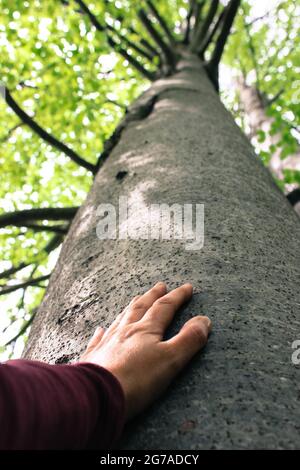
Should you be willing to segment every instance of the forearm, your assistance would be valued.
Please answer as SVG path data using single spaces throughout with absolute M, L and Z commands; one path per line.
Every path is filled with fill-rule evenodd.
M 102 449 L 111 447 L 121 434 L 124 422 L 124 396 L 121 386 L 115 377 L 105 369 L 94 364 L 82 363 L 71 365 L 51 365 L 35 361 L 21 360 L 14 360 L 0 365 L 0 420 L 2 430 L 0 434 L 0 448 L 5 449 L 79 449 L 89 447 Z

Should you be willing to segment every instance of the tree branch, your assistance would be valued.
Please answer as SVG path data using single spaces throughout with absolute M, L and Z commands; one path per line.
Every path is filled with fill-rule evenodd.
M 129 55 L 127 51 L 119 44 L 116 43 L 113 38 L 109 36 L 108 38 L 108 42 L 111 47 L 115 49 L 115 51 L 119 53 L 137 70 L 149 80 L 151 81 L 155 80 L 155 74 L 145 69 L 143 65 L 136 60 L 133 56 Z
M 28 229 L 30 229 L 36 232 L 44 232 L 42 231 L 64 234 L 68 233 L 67 232 L 67 227 L 60 225 L 56 225 L 52 226 L 27 223 L 21 223 L 23 222 L 13 224 L 17 227 L 24 227 Z
M 112 26 L 108 24 L 102 25 L 96 17 L 82 0 L 76 0 L 77 2 L 90 19 L 91 22 L 95 27 L 98 31 L 107 33 L 109 31 L 116 34 L 119 38 L 121 40 L 129 47 L 135 50 L 136 52 L 145 57 L 149 60 L 152 61 L 153 56 L 152 56 L 146 51 L 135 44 L 131 41 L 125 36 L 120 33 Z M 109 43 L 109 36 L 108 41 Z
M 242 0 L 231 0 L 228 5 L 223 24 L 221 31 L 217 40 L 215 48 L 209 63 L 208 62 L 207 68 L 208 74 L 216 88 L 218 90 L 219 86 L 218 81 L 218 70 L 220 61 L 232 26 L 239 7 Z
M 204 38 L 202 43 L 199 48 L 199 55 L 202 59 L 204 56 L 204 54 L 208 47 L 212 41 L 221 23 L 224 18 L 226 10 L 226 6 L 222 11 L 214 25 L 210 32 L 208 32 L 207 36 Z
M 155 49 L 155 47 L 150 44 L 146 39 L 142 38 L 140 38 L 140 41 L 141 45 L 148 49 L 148 50 L 152 56 L 152 60 L 154 57 L 158 57 L 160 56 L 159 52 Z
M 26 84 L 27 80 L 23 80 L 18 83 L 18 87 L 23 88 L 28 88 L 37 90 L 38 88 L 37 86 L 31 85 L 27 83 Z
M 283 1 L 279 3 L 275 6 L 275 10 L 273 6 L 273 8 L 262 15 L 256 18 L 255 18 L 248 23 L 248 26 L 250 26 L 254 24 L 254 23 L 263 19 L 269 16 L 270 16 L 271 13 L 276 14 L 283 6 L 285 2 Z
M 219 4 L 219 0 L 212 0 L 211 3 L 209 10 L 203 24 L 199 24 L 195 31 L 195 32 L 192 43 L 192 51 L 195 52 L 199 52 L 199 49 L 203 40 L 206 36 L 216 14 L 218 9 Z
M 68 208 L 35 208 L 31 209 L 12 212 L 0 215 L 0 228 L 3 228 L 9 225 L 23 225 L 31 221 L 38 220 L 71 220 L 75 215 L 79 207 L 70 207 Z
M 81 9 L 89 18 L 94 27 L 99 31 L 104 32 L 106 29 L 98 20 L 95 15 L 91 12 L 85 3 L 81 0 L 75 0 L 79 5 Z
M 44 252 L 45 256 L 47 256 L 62 243 L 64 236 L 64 234 L 55 234 L 50 240 L 41 251 L 40 253 Z M 10 268 L 0 273 L 0 279 L 8 278 L 12 275 L 16 273 L 36 262 L 33 260 L 29 262 L 22 262 L 17 265 L 18 266 L 13 266 Z
M 15 335 L 12 339 L 7 342 L 4 346 L 6 346 L 14 342 L 23 334 L 24 334 L 27 329 L 31 323 L 37 310 L 38 309 L 34 309 L 33 308 L 31 318 L 27 321 L 28 322 L 24 321 L 23 325 L 19 331 L 19 333 Z M 24 306 L 25 296 L 28 286 L 23 288 L 23 290 L 20 301 L 18 302 L 17 306 L 17 310 L 24 309 Z M 38 265 L 36 264 L 31 271 L 30 276 L 31 279 L 35 272 L 38 269 Z M 3 329 L 2 333 L 4 333 L 11 326 L 13 322 L 10 323 L 10 324 Z
M 17 266 L 13 266 L 10 268 L 6 270 L 1 272 L 0 275 L 0 279 L 7 278 L 21 270 L 30 265 L 30 262 L 29 264 L 23 263 L 21 263 Z
M 89 9 L 87 5 L 81 0 L 76 0 L 82 9 L 88 16 L 95 27 L 98 31 L 106 33 L 107 40 L 109 45 L 124 57 L 126 60 L 149 80 L 153 81 L 155 76 L 145 69 L 136 59 L 128 54 L 127 50 L 122 47 L 122 45 L 117 43 L 109 34 L 109 32 L 114 34 L 118 37 L 121 42 L 123 41 L 126 45 L 128 47 L 136 51 L 140 55 L 144 56 L 146 58 L 151 62 L 153 58 L 149 53 L 131 41 L 112 26 L 108 24 L 102 25 L 93 13 Z
M 171 32 L 168 27 L 166 22 L 162 16 L 161 16 L 156 8 L 153 4 L 151 0 L 146 0 L 146 2 L 151 12 L 158 22 L 162 29 L 165 33 L 169 40 L 172 45 L 174 44 L 174 38 Z
M 51 274 L 46 274 L 48 275 L 40 276 L 38 277 L 33 279 L 29 279 L 26 281 L 22 283 L 9 286 L 2 287 L 0 291 L 0 296 L 8 294 L 22 288 L 24 288 L 28 286 L 34 286 L 38 283 L 45 280 L 49 279 L 50 275 Z
M 148 52 L 144 49 L 140 47 L 136 44 L 127 38 L 127 37 L 116 32 L 121 41 L 122 41 L 130 48 L 134 50 L 140 55 L 148 59 L 151 63 L 154 55 Z
M 141 37 L 140 33 L 137 32 L 132 26 L 128 26 L 127 28 L 129 32 L 130 32 L 138 37 L 138 40 L 141 46 L 143 46 L 146 50 L 147 48 L 148 53 L 152 60 L 154 57 L 159 56 L 159 52 L 154 48 L 154 46 L 149 43 L 145 38 Z M 123 18 L 119 21 L 123 21 L 125 19 Z
M 176 60 L 172 50 L 165 42 L 148 18 L 145 12 L 141 9 L 138 13 L 138 15 L 141 21 L 156 44 L 159 46 L 163 53 L 165 57 L 167 64 L 173 69 L 174 69 Z
M 284 89 L 280 89 L 273 97 L 267 99 L 265 103 L 266 106 L 270 106 L 271 105 L 275 102 L 276 102 L 279 97 L 283 94 L 285 90 Z
M 300 188 L 297 188 L 292 191 L 286 196 L 291 205 L 294 206 L 299 202 L 300 202 Z
M 109 103 L 114 105 L 120 108 L 125 111 L 127 110 L 127 106 L 126 105 L 114 100 L 108 99 L 107 99 L 105 103 Z
M 191 27 L 191 20 L 194 12 L 196 0 L 190 0 L 189 4 L 189 8 L 186 19 L 186 24 L 184 33 L 184 37 L 182 41 L 183 44 L 187 45 L 189 42 Z
M 99 20 L 97 18 L 90 10 L 86 4 L 81 0 L 75 0 L 80 6 L 81 7 L 83 12 L 88 16 L 91 22 L 96 29 L 97 30 L 101 32 L 105 32 L 106 34 L 110 31 L 119 34 L 117 30 L 112 26 L 107 23 L 104 24 L 106 25 L 101 24 Z
M 8 131 L 5 137 L 3 137 L 0 141 L 2 143 L 6 142 L 11 136 L 14 132 L 16 130 L 25 124 L 22 122 L 20 122 L 17 124 Z
M 29 320 L 25 322 L 17 334 L 11 339 L 6 343 L 5 342 L 4 347 L 6 347 L 13 343 L 26 332 L 29 327 L 33 321 L 36 314 L 37 309 L 35 309 L 31 316 Z
M 46 131 L 37 123 L 24 111 L 20 107 L 17 103 L 13 98 L 8 89 L 5 89 L 4 93 L 5 101 L 16 114 L 20 118 L 24 124 L 28 125 L 32 130 L 44 140 L 51 145 L 60 151 L 64 153 L 73 161 L 79 165 L 85 168 L 93 173 L 95 172 L 95 165 L 92 164 L 86 161 L 70 148 L 50 134 Z
M 195 32 L 198 26 L 201 21 L 202 17 L 202 11 L 204 7 L 206 0 L 202 0 L 200 1 L 196 1 L 196 4 L 194 10 L 194 32 Z
M 65 236 L 61 234 L 57 234 L 53 236 L 43 249 L 42 251 L 45 251 L 46 254 L 48 254 L 58 247 L 60 246 L 63 241 L 64 237 Z

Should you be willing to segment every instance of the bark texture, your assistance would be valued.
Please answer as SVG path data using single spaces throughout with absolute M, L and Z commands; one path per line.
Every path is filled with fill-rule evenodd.
M 197 56 L 187 55 L 179 63 L 173 76 L 157 81 L 132 107 L 107 160 L 97 175 L 90 194 L 74 219 L 43 302 L 34 321 L 26 351 L 25 357 L 60 363 L 78 358 L 97 324 L 108 326 L 133 296 L 143 292 L 159 280 L 165 280 L 171 289 L 187 280 L 193 283 L 196 292 L 192 301 L 179 315 L 167 335 L 172 335 L 192 315 L 204 313 L 212 318 L 214 329 L 205 351 L 195 358 L 162 398 L 145 413 L 127 427 L 118 448 L 131 449 L 293 448 L 300 446 L 299 428 L 300 420 L 299 392 L 300 370 L 291 363 L 291 344 L 300 334 L 299 254 L 300 220 L 254 153 L 250 144 L 221 103 Z M 155 203 L 205 203 L 205 244 L 201 251 L 186 251 L 182 240 L 116 240 L 100 241 L 94 232 L 99 221 L 95 210 L 100 203 L 118 203 L 119 195 L 127 195 L 131 202 L 138 200 L 146 207 Z M 143 216 L 142 212 L 131 216 L 130 225 Z M 140 107 L 148 112 L 138 113 Z
M 266 133 L 266 139 L 261 146 L 263 150 L 269 152 L 272 145 L 277 146 L 282 137 L 278 134 L 269 134 L 272 127 L 273 119 L 267 115 L 266 108 L 258 90 L 253 86 L 248 86 L 242 78 L 238 83 L 241 102 L 247 116 L 249 123 L 252 137 L 254 137 L 260 129 Z M 284 159 L 281 159 L 281 149 L 277 148 L 270 159 L 269 166 L 272 173 L 279 179 L 283 180 L 283 170 L 287 169 L 300 171 L 300 149 L 296 154 L 291 155 Z M 288 187 L 290 192 L 295 187 Z

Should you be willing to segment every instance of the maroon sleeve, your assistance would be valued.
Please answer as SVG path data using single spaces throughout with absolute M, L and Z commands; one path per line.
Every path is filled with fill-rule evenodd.
M 0 449 L 78 449 L 89 448 L 104 449 L 111 448 L 120 436 L 124 424 L 125 408 L 124 394 L 120 384 L 113 374 L 101 367 L 90 363 L 81 363 L 66 365 L 51 365 L 37 361 L 25 360 L 12 360 L 0 365 Z

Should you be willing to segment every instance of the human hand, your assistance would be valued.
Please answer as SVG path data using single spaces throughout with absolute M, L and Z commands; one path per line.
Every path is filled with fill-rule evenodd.
M 119 314 L 109 328 L 105 330 L 101 327 L 97 328 L 87 347 L 86 352 L 80 357 L 80 362 L 94 363 L 107 369 L 118 379 L 124 391 L 126 408 L 126 420 L 130 419 L 144 409 L 164 391 L 172 380 L 200 349 L 206 344 L 211 327 L 211 320 L 205 316 L 196 316 L 190 319 L 184 324 L 179 333 L 170 339 L 163 341 L 163 337 L 167 328 L 172 321 L 177 310 L 192 297 L 192 284 L 186 284 L 166 294 L 166 283 L 160 282 L 144 294 L 134 298 L 121 314 Z

